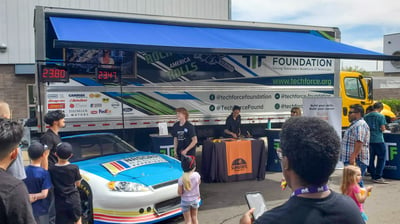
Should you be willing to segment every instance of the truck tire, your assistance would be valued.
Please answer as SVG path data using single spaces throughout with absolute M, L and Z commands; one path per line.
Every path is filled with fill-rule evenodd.
M 82 215 L 82 224 L 93 224 L 93 204 L 92 193 L 89 185 L 85 182 L 83 180 L 78 189 L 79 189 L 80 197 L 81 201 Z

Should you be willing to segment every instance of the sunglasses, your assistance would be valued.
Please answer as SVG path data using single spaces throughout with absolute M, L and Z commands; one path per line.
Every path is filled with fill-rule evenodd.
M 358 113 L 358 112 L 353 111 L 349 111 L 349 114 Z

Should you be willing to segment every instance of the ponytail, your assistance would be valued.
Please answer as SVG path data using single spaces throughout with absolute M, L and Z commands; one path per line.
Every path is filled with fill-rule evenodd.
M 189 172 L 184 172 L 182 176 L 182 180 L 184 188 L 184 190 L 189 191 L 191 190 L 191 185 L 190 176 L 192 172 L 191 171 Z

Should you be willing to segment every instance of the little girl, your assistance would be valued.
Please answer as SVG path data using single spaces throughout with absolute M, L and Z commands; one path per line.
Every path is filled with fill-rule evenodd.
M 351 165 L 349 165 L 344 167 L 343 174 L 343 178 L 341 186 L 341 189 L 342 193 L 349 196 L 355 201 L 359 208 L 364 221 L 367 221 L 368 219 L 367 215 L 365 213 L 363 208 L 363 204 L 371 191 L 372 190 L 372 186 L 366 187 L 365 189 L 360 187 L 358 183 L 361 181 L 361 171 L 359 167 Z
M 200 204 L 200 195 L 199 186 L 201 182 L 201 178 L 199 173 L 195 171 L 196 165 L 195 156 L 182 156 L 182 160 L 181 165 L 184 172 L 182 176 L 178 181 L 178 193 L 181 197 L 181 206 L 185 222 L 185 224 L 198 224 L 198 220 L 197 215 Z

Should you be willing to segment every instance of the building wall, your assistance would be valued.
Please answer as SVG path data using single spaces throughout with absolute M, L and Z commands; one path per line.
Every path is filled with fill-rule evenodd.
M 230 9 L 230 0 L 0 0 L 0 44 L 6 44 L 8 49 L 4 52 L 0 52 L 0 64 L 19 64 L 34 63 L 34 30 L 33 25 L 34 13 L 34 9 L 36 5 L 66 8 L 84 9 L 95 10 L 133 13 L 185 17 L 219 19 L 229 19 Z
M 396 34 L 392 34 L 384 35 L 384 54 L 400 56 L 400 33 L 394 33 Z M 400 61 L 384 61 L 383 63 L 383 67 L 385 75 L 386 76 L 400 77 Z
M 12 111 L 12 118 L 16 119 L 28 118 L 27 95 L 27 84 L 33 84 L 35 81 L 33 75 L 15 75 L 14 66 L 12 65 L 0 65 L 0 99 L 5 101 L 9 104 Z

